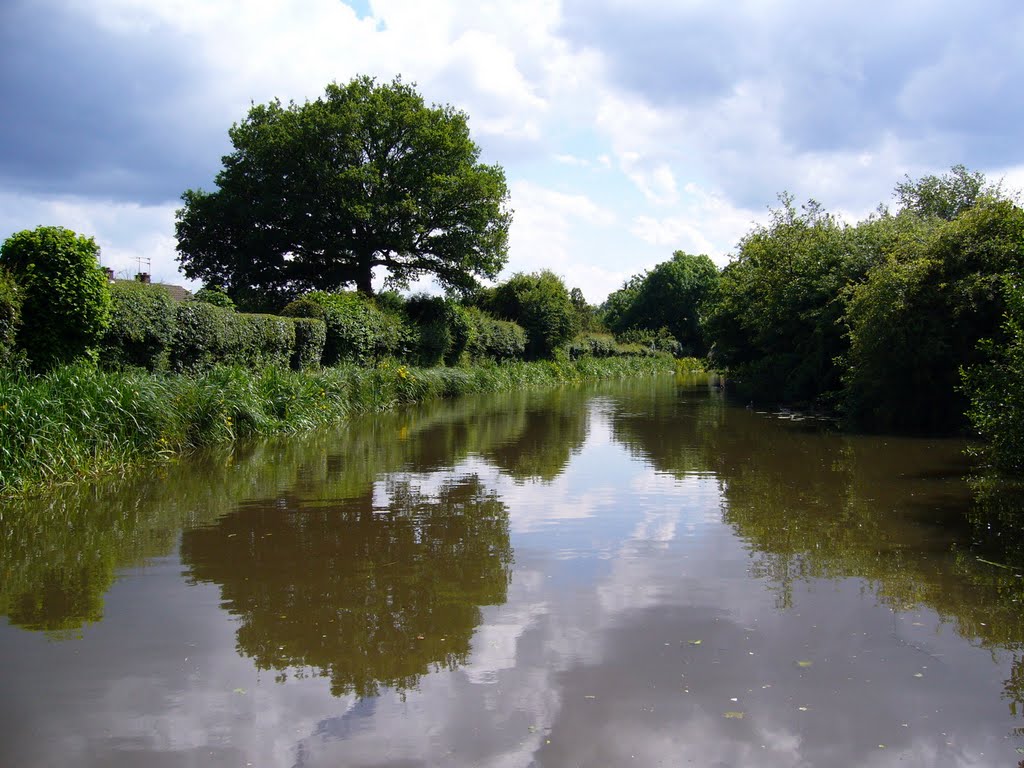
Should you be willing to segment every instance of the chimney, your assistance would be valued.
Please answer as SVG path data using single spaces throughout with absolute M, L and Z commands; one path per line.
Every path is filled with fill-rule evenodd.
M 104 269 L 108 282 L 112 283 L 115 281 L 114 272 L 113 268 L 109 267 L 105 267 Z
M 151 281 L 151 277 L 149 273 L 141 272 L 135 275 L 135 280 L 148 285 Z

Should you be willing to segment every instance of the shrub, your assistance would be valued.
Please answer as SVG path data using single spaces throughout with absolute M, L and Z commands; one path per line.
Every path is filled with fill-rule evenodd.
M 17 346 L 26 351 L 35 368 L 44 369 L 79 358 L 92 356 L 109 318 L 110 297 L 106 275 L 98 263 L 99 249 L 94 240 L 60 227 L 39 227 L 34 230 L 24 230 L 9 237 L 0 248 L 0 266 L 10 271 L 22 289 L 22 323 L 16 334 Z
M 473 327 L 465 309 L 454 301 L 441 297 L 433 297 L 422 294 L 410 298 L 405 305 L 405 312 L 418 331 L 417 338 L 417 357 L 420 365 L 428 366 L 437 365 L 443 362 L 448 365 L 455 365 L 461 360 L 469 345 L 473 332 Z
M 250 368 L 257 368 L 269 365 L 289 367 L 295 343 L 295 326 L 292 319 L 268 314 L 235 314 L 234 320 L 238 328 L 238 347 L 226 362 L 231 362 Z
M 110 285 L 111 301 L 111 318 L 100 344 L 100 362 L 108 367 L 138 366 L 153 371 L 166 367 L 175 332 L 177 306 L 166 289 L 156 285 L 125 281 Z
M 233 311 L 203 302 L 186 302 L 178 305 L 176 315 L 176 333 L 171 353 L 171 367 L 177 371 L 195 371 L 207 369 L 218 363 L 229 359 L 239 347 L 239 331 Z
M 559 348 L 564 347 L 574 334 L 576 313 L 569 294 L 561 278 L 547 270 L 531 274 L 516 273 L 505 283 L 497 287 L 487 308 L 496 315 L 519 323 L 527 333 L 527 356 L 531 358 L 551 358 Z
M 385 357 L 405 354 L 409 346 L 409 331 L 398 316 L 380 311 L 371 298 L 353 292 L 339 293 L 313 292 L 289 304 L 281 313 L 286 316 L 322 319 L 326 326 L 326 338 L 322 364 L 330 366 L 343 362 L 369 363 Z
M 20 323 L 22 299 L 21 292 L 14 278 L 5 271 L 0 270 L 0 364 L 5 364 L 11 359 L 14 353 L 16 333 Z
M 236 309 L 235 303 L 221 286 L 214 284 L 209 284 L 202 287 L 193 295 L 193 300 L 207 303 L 224 308 L 232 309 Z
M 323 320 L 315 318 L 296 317 L 291 319 L 295 327 L 295 344 L 291 359 L 291 367 L 296 370 L 304 370 L 320 367 L 326 339 L 326 325 Z
M 475 306 L 463 310 L 469 328 L 467 350 L 473 359 L 488 358 L 500 361 L 521 358 L 525 352 L 527 339 L 525 330 L 515 322 L 497 320 Z

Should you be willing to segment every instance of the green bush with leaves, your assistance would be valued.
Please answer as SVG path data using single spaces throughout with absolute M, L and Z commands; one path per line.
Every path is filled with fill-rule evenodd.
M 466 352 L 473 334 L 473 326 L 464 308 L 453 300 L 442 297 L 419 294 L 409 298 L 404 306 L 404 312 L 417 331 L 418 341 L 416 352 L 419 365 L 428 366 L 442 364 L 453 365 L 458 363 Z
M 286 316 L 321 319 L 326 324 L 326 339 L 322 364 L 332 366 L 343 362 L 370 363 L 386 357 L 404 355 L 410 346 L 410 332 L 400 317 L 380 310 L 372 298 L 353 292 L 336 293 L 312 292 L 289 304 L 281 313 Z
M 237 309 L 233 300 L 222 287 L 216 284 L 208 284 L 199 289 L 193 296 L 193 300 L 208 303 L 217 306 L 230 309 Z
M 233 317 L 238 328 L 237 335 L 239 344 L 233 355 L 225 362 L 237 364 L 254 369 L 269 365 L 285 367 L 290 366 L 296 338 L 294 319 L 267 314 L 250 314 L 238 313 Z
M 22 292 L 22 322 L 16 334 L 17 347 L 25 351 L 34 368 L 45 369 L 83 357 L 94 357 L 96 347 L 109 320 L 110 296 L 106 274 L 98 262 L 99 249 L 93 238 L 82 236 L 61 227 L 39 227 L 34 230 L 24 230 L 9 237 L 0 248 L 0 267 L 12 273 Z
M 234 311 L 203 302 L 185 302 L 178 305 L 176 315 L 176 333 L 171 352 L 171 367 L 176 371 L 202 371 L 231 359 L 240 347 L 239 330 Z
M 609 297 L 606 303 L 605 321 L 609 328 L 617 334 L 633 329 L 655 332 L 664 328 L 680 348 L 675 354 L 703 355 L 707 351 L 702 326 L 705 303 L 713 295 L 720 275 L 712 260 L 705 255 L 692 255 L 676 250 L 671 260 L 659 264 L 649 271 L 632 279 L 621 289 Z
M 799 211 L 788 196 L 781 197 L 782 207 L 773 211 L 769 225 L 757 227 L 742 240 L 736 258 L 722 271 L 705 324 L 712 366 L 728 370 L 734 381 L 741 382 L 748 397 L 806 404 L 828 402 L 840 388 L 842 370 L 837 360 L 847 348 L 844 329 L 840 323 L 843 307 L 839 298 L 844 287 L 864 274 L 860 259 L 852 257 L 848 229 L 812 200 Z
M 465 313 L 470 330 L 466 349 L 472 359 L 491 359 L 499 361 L 522 358 L 526 349 L 527 339 L 525 330 L 515 322 L 498 320 L 476 307 L 467 307 Z
M 291 359 L 291 367 L 295 370 L 306 370 L 318 368 L 321 364 L 326 340 L 326 325 L 323 320 L 315 318 L 296 317 L 291 319 L 294 324 L 295 343 Z
M 967 414 L 972 425 L 984 442 L 975 450 L 986 465 L 1001 474 L 1019 478 L 1024 475 L 1024 282 L 1019 275 L 1005 278 L 1004 294 L 1008 305 L 1001 331 L 1005 341 L 1001 346 L 990 339 L 983 340 L 980 351 L 991 361 L 961 370 L 962 390 L 971 399 Z
M 1006 307 L 1004 288 L 1006 276 L 1024 273 L 1024 211 L 1009 200 L 984 196 L 950 221 L 934 216 L 924 218 L 912 213 L 919 225 L 907 231 L 889 251 L 885 260 L 870 271 L 865 281 L 850 290 L 846 304 L 845 320 L 849 331 L 850 348 L 847 356 L 843 405 L 847 418 L 857 426 L 878 430 L 919 431 L 946 431 L 963 427 L 967 398 L 959 389 L 961 368 L 986 363 L 990 347 L 979 347 L 980 339 L 993 338 L 997 346 L 1004 342 L 1003 317 Z
M 17 329 L 20 324 L 22 299 L 21 292 L 14 278 L 4 270 L 0 269 L 0 364 L 5 364 L 12 359 L 14 354 Z
M 518 323 L 527 332 L 527 357 L 532 359 L 553 358 L 558 350 L 564 348 L 575 334 L 577 313 L 563 280 L 548 269 L 532 274 L 517 273 L 504 283 L 497 286 L 485 309 L 496 316 Z
M 139 367 L 154 371 L 166 368 L 176 326 L 177 305 L 166 289 L 160 286 L 138 282 L 121 281 L 111 285 L 111 319 L 100 343 L 100 361 L 105 367 L 116 368 L 131 366 Z

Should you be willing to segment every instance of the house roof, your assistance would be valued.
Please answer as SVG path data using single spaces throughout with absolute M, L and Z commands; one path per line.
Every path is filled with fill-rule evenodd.
M 174 301 L 181 302 L 186 301 L 192 297 L 192 293 L 184 287 L 172 284 L 162 283 L 146 283 L 150 285 L 157 286 L 166 290 Z M 129 279 L 116 279 L 111 282 L 118 283 L 135 283 L 140 281 Z

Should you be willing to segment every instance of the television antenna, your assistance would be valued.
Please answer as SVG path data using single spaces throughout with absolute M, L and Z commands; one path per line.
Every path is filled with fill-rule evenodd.
M 137 264 L 137 273 L 143 273 L 150 274 L 152 269 L 151 264 L 151 258 L 146 256 L 139 255 L 134 258 Z M 145 266 L 145 270 L 143 270 L 143 266 Z

